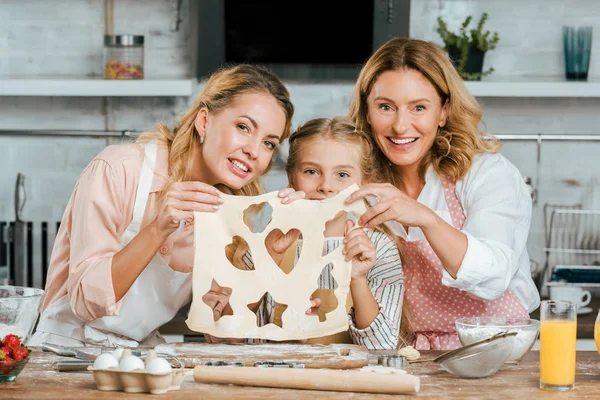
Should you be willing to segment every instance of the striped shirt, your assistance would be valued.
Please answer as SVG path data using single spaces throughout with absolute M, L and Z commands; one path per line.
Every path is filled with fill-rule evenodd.
M 369 326 L 363 329 L 356 328 L 354 320 L 354 309 L 350 309 L 348 316 L 349 332 L 354 343 L 365 346 L 369 349 L 395 349 L 398 342 L 402 305 L 403 285 L 404 281 L 398 249 L 394 241 L 385 234 L 381 232 L 365 229 L 367 235 L 376 246 L 376 262 L 366 277 L 373 296 L 379 306 L 379 312 L 377 316 Z M 275 302 L 272 297 L 266 296 L 257 313 L 259 326 L 263 326 L 273 321 Z M 321 289 L 335 289 L 337 286 L 331 272 L 332 264 L 327 264 L 319 278 L 318 287 Z M 342 237 L 325 238 L 325 255 L 337 248 L 343 241 Z M 245 254 L 243 260 L 249 269 L 253 268 L 250 254 Z M 296 251 L 296 263 L 301 251 L 301 240 Z M 260 343 L 265 341 L 258 339 L 246 339 L 251 343 Z

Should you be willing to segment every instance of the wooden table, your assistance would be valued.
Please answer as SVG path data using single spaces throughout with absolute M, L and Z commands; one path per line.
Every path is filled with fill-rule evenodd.
M 396 397 L 390 395 L 263 388 L 201 384 L 193 382 L 190 369 L 180 390 L 161 395 L 133 394 L 122 392 L 104 392 L 96 389 L 91 373 L 87 372 L 56 372 L 53 368 L 53 362 L 57 361 L 60 357 L 50 353 L 43 353 L 37 348 L 33 348 L 32 359 L 14 382 L 0 384 L 0 398 L 5 399 L 89 399 L 186 399 L 191 398 L 214 399 L 264 399 L 269 398 L 284 399 L 391 399 Z M 600 399 L 600 356 L 595 352 L 577 352 L 577 365 L 576 390 L 561 393 L 540 390 L 538 386 L 539 372 L 539 353 L 532 350 L 518 366 L 507 366 L 491 377 L 482 379 L 459 379 L 441 370 L 437 364 L 431 363 L 416 364 L 407 367 L 407 372 L 421 377 L 421 391 L 413 397 L 437 399 L 495 399 L 502 400 L 517 399 L 521 400 L 542 399 Z M 422 357 L 432 358 L 440 352 L 423 352 Z M 375 360 L 378 353 L 373 352 Z

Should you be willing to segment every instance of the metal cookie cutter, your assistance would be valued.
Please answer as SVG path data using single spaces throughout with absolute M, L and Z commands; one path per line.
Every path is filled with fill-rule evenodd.
M 407 365 L 407 359 L 405 356 L 395 355 L 384 355 L 378 357 L 378 364 L 387 367 L 395 368 L 400 369 L 404 369 Z
M 263 361 L 261 362 L 256 362 L 255 361 L 254 366 L 260 368 L 304 368 L 304 364 L 292 363 L 280 361 Z
M 207 362 L 202 365 L 207 366 L 214 366 L 223 367 L 221 366 L 230 367 L 243 367 L 243 363 L 237 362 L 233 362 L 215 361 L 209 361 Z

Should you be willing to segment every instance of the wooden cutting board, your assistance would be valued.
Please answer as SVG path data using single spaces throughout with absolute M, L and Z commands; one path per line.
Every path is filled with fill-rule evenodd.
M 202 365 L 209 361 L 238 362 L 248 366 L 253 366 L 255 362 L 273 361 L 303 364 L 305 368 L 349 369 L 364 367 L 368 365 L 369 354 L 366 347 L 352 344 L 270 344 L 245 344 L 237 343 L 233 344 L 219 343 L 165 343 L 155 347 L 155 352 L 175 356 L 183 362 L 186 368 L 193 368 L 198 365 Z

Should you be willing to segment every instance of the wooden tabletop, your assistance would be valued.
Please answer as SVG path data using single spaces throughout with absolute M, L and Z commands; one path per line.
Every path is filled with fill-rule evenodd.
M 248 387 L 202 384 L 194 382 L 191 374 L 193 370 L 189 370 L 180 390 L 161 395 L 133 394 L 122 392 L 105 392 L 97 390 L 90 372 L 56 372 L 53 368 L 53 363 L 62 357 L 49 353 L 44 353 L 34 346 L 30 361 L 15 381 L 8 383 L 0 383 L 0 399 L 31 399 L 39 400 L 50 399 L 186 399 L 191 398 L 214 399 L 263 399 L 267 398 L 288 399 L 308 398 L 312 399 L 387 399 L 398 398 L 391 395 L 282 389 Z M 413 397 L 440 399 L 496 399 L 500 400 L 517 399 L 521 400 L 540 399 L 600 399 L 600 357 L 597 352 L 577 352 L 576 390 L 561 393 L 541 390 L 538 387 L 539 373 L 539 353 L 532 350 L 518 366 L 505 366 L 493 376 L 481 379 L 459 379 L 444 371 L 435 363 L 414 364 L 407 367 L 408 372 L 421 378 L 421 391 Z M 422 352 L 422 358 L 432 358 L 440 352 Z M 373 352 L 375 360 L 378 353 Z

